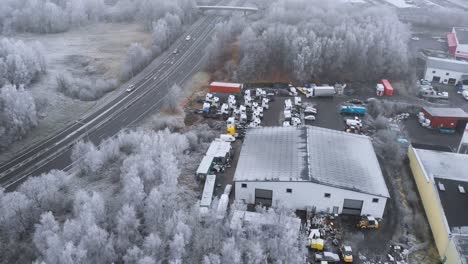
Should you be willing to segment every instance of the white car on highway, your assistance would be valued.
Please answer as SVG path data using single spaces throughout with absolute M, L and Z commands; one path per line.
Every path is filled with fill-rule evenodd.
M 191 36 L 189 35 L 184 39 L 187 41 L 191 40 Z
M 133 91 L 135 87 L 134 88 L 134 84 L 131 84 L 131 86 L 130 84 L 126 90 L 126 92 L 132 92 Z

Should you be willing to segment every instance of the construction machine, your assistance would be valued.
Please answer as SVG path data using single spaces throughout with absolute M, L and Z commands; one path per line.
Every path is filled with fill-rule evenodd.
M 361 218 L 361 219 L 357 225 L 359 228 L 364 229 L 377 229 L 379 228 L 379 224 L 378 222 L 373 216 L 369 215 L 363 215 Z
M 352 249 L 351 246 L 345 245 L 343 245 L 340 250 L 341 250 L 341 252 L 342 258 L 345 263 L 352 263 L 353 261 Z

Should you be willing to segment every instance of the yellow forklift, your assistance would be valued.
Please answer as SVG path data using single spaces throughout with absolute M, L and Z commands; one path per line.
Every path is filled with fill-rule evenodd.
M 352 263 L 353 261 L 352 249 L 351 246 L 345 245 L 343 245 L 340 249 L 343 261 L 346 263 Z
M 369 215 L 363 215 L 361 218 L 361 219 L 357 225 L 357 227 L 361 228 L 362 229 L 377 229 L 379 228 L 379 224 L 378 222 L 373 216 Z

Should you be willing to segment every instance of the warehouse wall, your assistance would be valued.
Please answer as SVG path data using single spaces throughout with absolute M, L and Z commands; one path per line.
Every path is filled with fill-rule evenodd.
M 449 244 L 445 252 L 445 254 L 442 258 L 443 263 L 446 264 L 458 264 L 462 263 L 460 259 L 460 256 L 456 246 L 453 240 L 454 239 L 450 239 Z
M 449 77 L 450 78 L 456 79 L 455 84 L 459 81 L 460 81 L 463 74 L 463 73 L 458 72 L 428 67 L 427 66 L 424 79 L 431 81 L 432 81 L 434 76 L 440 77 L 440 83 L 448 84 Z
M 247 203 L 251 204 L 255 204 L 255 188 L 273 190 L 273 206 L 282 203 L 289 207 L 302 210 L 314 206 L 319 210 L 324 211 L 328 210 L 332 212 L 334 206 L 339 207 L 339 213 L 342 213 L 344 199 L 363 200 L 362 214 L 369 214 L 379 218 L 382 217 L 385 209 L 387 198 L 331 187 L 310 182 L 270 182 L 266 181 L 260 182 L 257 181 L 253 182 L 235 182 L 235 194 L 236 200 L 243 200 Z M 330 193 L 330 198 L 325 198 L 325 193 Z M 247 188 L 242 188 L 241 185 L 243 183 L 247 184 Z M 287 193 L 286 190 L 288 188 L 292 189 L 292 193 Z M 377 198 L 378 202 L 374 203 L 372 198 Z
M 414 149 L 411 146 L 408 151 L 408 156 L 410 161 L 410 165 L 423 205 L 427 217 L 432 231 L 437 248 L 441 257 L 445 256 L 449 241 L 449 228 L 445 218 L 435 186 L 431 179 L 427 178 Z

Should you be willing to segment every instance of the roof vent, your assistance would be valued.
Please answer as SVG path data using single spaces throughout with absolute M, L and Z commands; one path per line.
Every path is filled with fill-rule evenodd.
M 445 191 L 445 187 L 443 183 L 439 182 L 438 183 L 438 187 L 440 191 Z
M 465 194 L 466 193 L 464 187 L 460 185 L 458 185 L 458 189 L 460 193 Z

